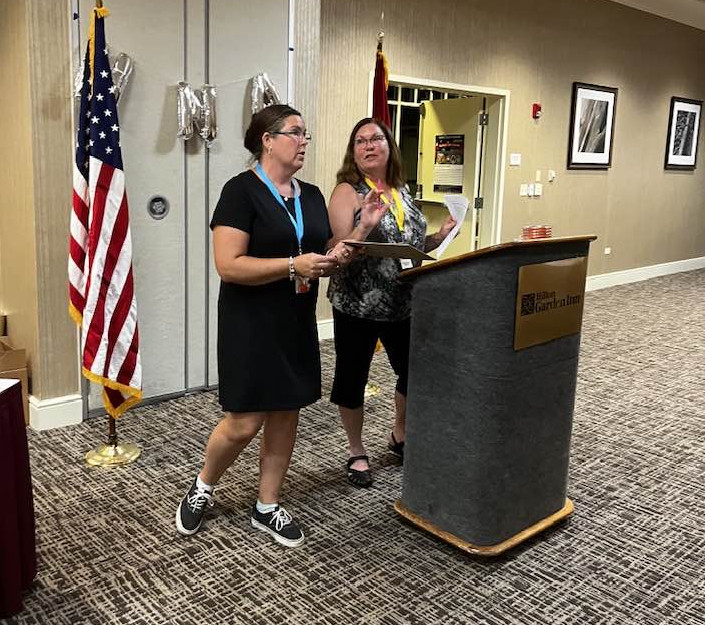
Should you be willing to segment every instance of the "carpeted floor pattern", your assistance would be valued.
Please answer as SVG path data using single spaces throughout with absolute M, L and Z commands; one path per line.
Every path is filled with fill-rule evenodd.
M 333 406 L 324 400 L 304 411 L 283 501 L 304 525 L 308 541 L 299 549 L 285 549 L 249 527 L 248 510 L 256 495 L 257 444 L 253 444 L 223 478 L 203 531 L 191 538 L 178 537 L 174 528 L 174 509 L 199 467 L 206 440 L 220 413 L 214 393 L 205 393 L 134 410 L 118 424 L 122 439 L 140 443 L 144 453 L 135 465 L 111 470 L 90 468 L 81 463 L 84 452 L 102 439 L 106 425 L 103 418 L 56 431 L 29 433 L 37 523 L 39 575 L 20 615 L 5 624 L 283 624 L 389 625 L 472 624 L 576 624 L 705 625 L 705 271 L 693 271 L 587 294 L 572 449 L 569 492 L 577 510 L 571 520 L 495 560 L 475 559 L 402 522 L 392 507 L 401 490 L 402 468 L 386 450 L 385 439 L 391 425 L 393 380 L 383 354 L 376 355 L 371 378 L 384 392 L 369 400 L 365 434 L 377 483 L 368 491 L 356 490 L 344 480 L 345 439 Z M 324 395 L 330 387 L 333 357 L 331 341 L 323 343 Z

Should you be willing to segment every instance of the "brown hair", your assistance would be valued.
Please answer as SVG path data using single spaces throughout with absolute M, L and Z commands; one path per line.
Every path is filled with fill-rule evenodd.
M 244 137 L 244 146 L 252 155 L 257 161 L 261 158 L 263 149 L 262 136 L 266 133 L 272 133 L 280 131 L 284 125 L 286 118 L 293 116 L 297 116 L 301 117 L 301 113 L 288 105 L 276 104 L 269 106 L 253 115 Z
M 353 185 L 360 183 L 364 178 L 357 166 L 354 159 L 354 140 L 360 128 L 368 124 L 374 124 L 378 126 L 384 135 L 389 146 L 389 156 L 386 173 L 386 183 L 392 187 L 397 188 L 402 187 L 405 183 L 402 166 L 400 150 L 389 128 L 381 121 L 377 119 L 366 117 L 357 122 L 350 135 L 342 165 L 337 174 L 337 184 L 346 183 Z

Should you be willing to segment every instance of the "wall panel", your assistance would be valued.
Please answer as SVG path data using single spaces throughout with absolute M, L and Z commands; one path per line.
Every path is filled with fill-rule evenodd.
M 36 270 L 34 231 L 35 227 L 32 122 L 29 112 L 31 107 L 28 0 L 0 0 L 0 83 L 3 87 L 0 91 L 0 201 L 0 310 L 8 315 L 8 332 L 15 345 L 27 349 L 31 369 L 35 363 L 38 340 Z
M 34 153 L 34 212 L 35 222 L 38 342 L 33 375 L 32 394 L 39 399 L 75 394 L 79 391 L 76 324 L 67 314 L 67 270 L 68 238 L 72 184 L 73 144 L 72 113 L 73 99 L 71 95 L 73 76 L 71 63 L 69 27 L 71 17 L 67 10 L 67 2 L 55 1 L 43 3 L 31 2 L 27 5 L 31 35 L 30 58 L 32 137 Z

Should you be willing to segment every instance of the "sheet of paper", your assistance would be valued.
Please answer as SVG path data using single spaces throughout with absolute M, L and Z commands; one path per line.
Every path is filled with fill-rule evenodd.
M 345 240 L 344 243 L 354 247 L 362 248 L 365 253 L 372 256 L 395 258 L 402 258 L 417 260 L 434 260 L 432 257 L 408 244 L 402 243 L 383 243 L 349 240 Z
M 444 203 L 451 215 L 457 222 L 453 229 L 449 233 L 441 243 L 436 250 L 436 257 L 440 258 L 450 243 L 459 231 L 465 218 L 469 204 L 469 200 L 465 196 L 453 194 L 444 196 Z

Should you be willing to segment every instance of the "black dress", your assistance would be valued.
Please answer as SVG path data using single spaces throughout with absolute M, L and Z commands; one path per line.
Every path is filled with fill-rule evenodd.
M 296 295 L 293 282 L 286 278 L 265 285 L 247 286 L 221 281 L 218 308 L 218 352 L 219 400 L 224 410 L 231 412 L 246 412 L 299 409 L 321 398 L 321 375 L 316 316 L 318 281 L 312 281 L 309 293 Z M 288 216 L 267 187 L 251 169 L 231 179 L 225 184 L 211 221 L 211 228 L 222 225 L 239 229 L 251 235 L 247 255 L 260 258 L 280 258 L 298 255 L 298 245 L 294 228 Z M 326 243 L 332 235 L 324 198 L 316 186 L 299 181 L 304 222 L 302 252 L 325 253 Z M 286 201 L 289 212 L 294 212 L 294 200 Z

